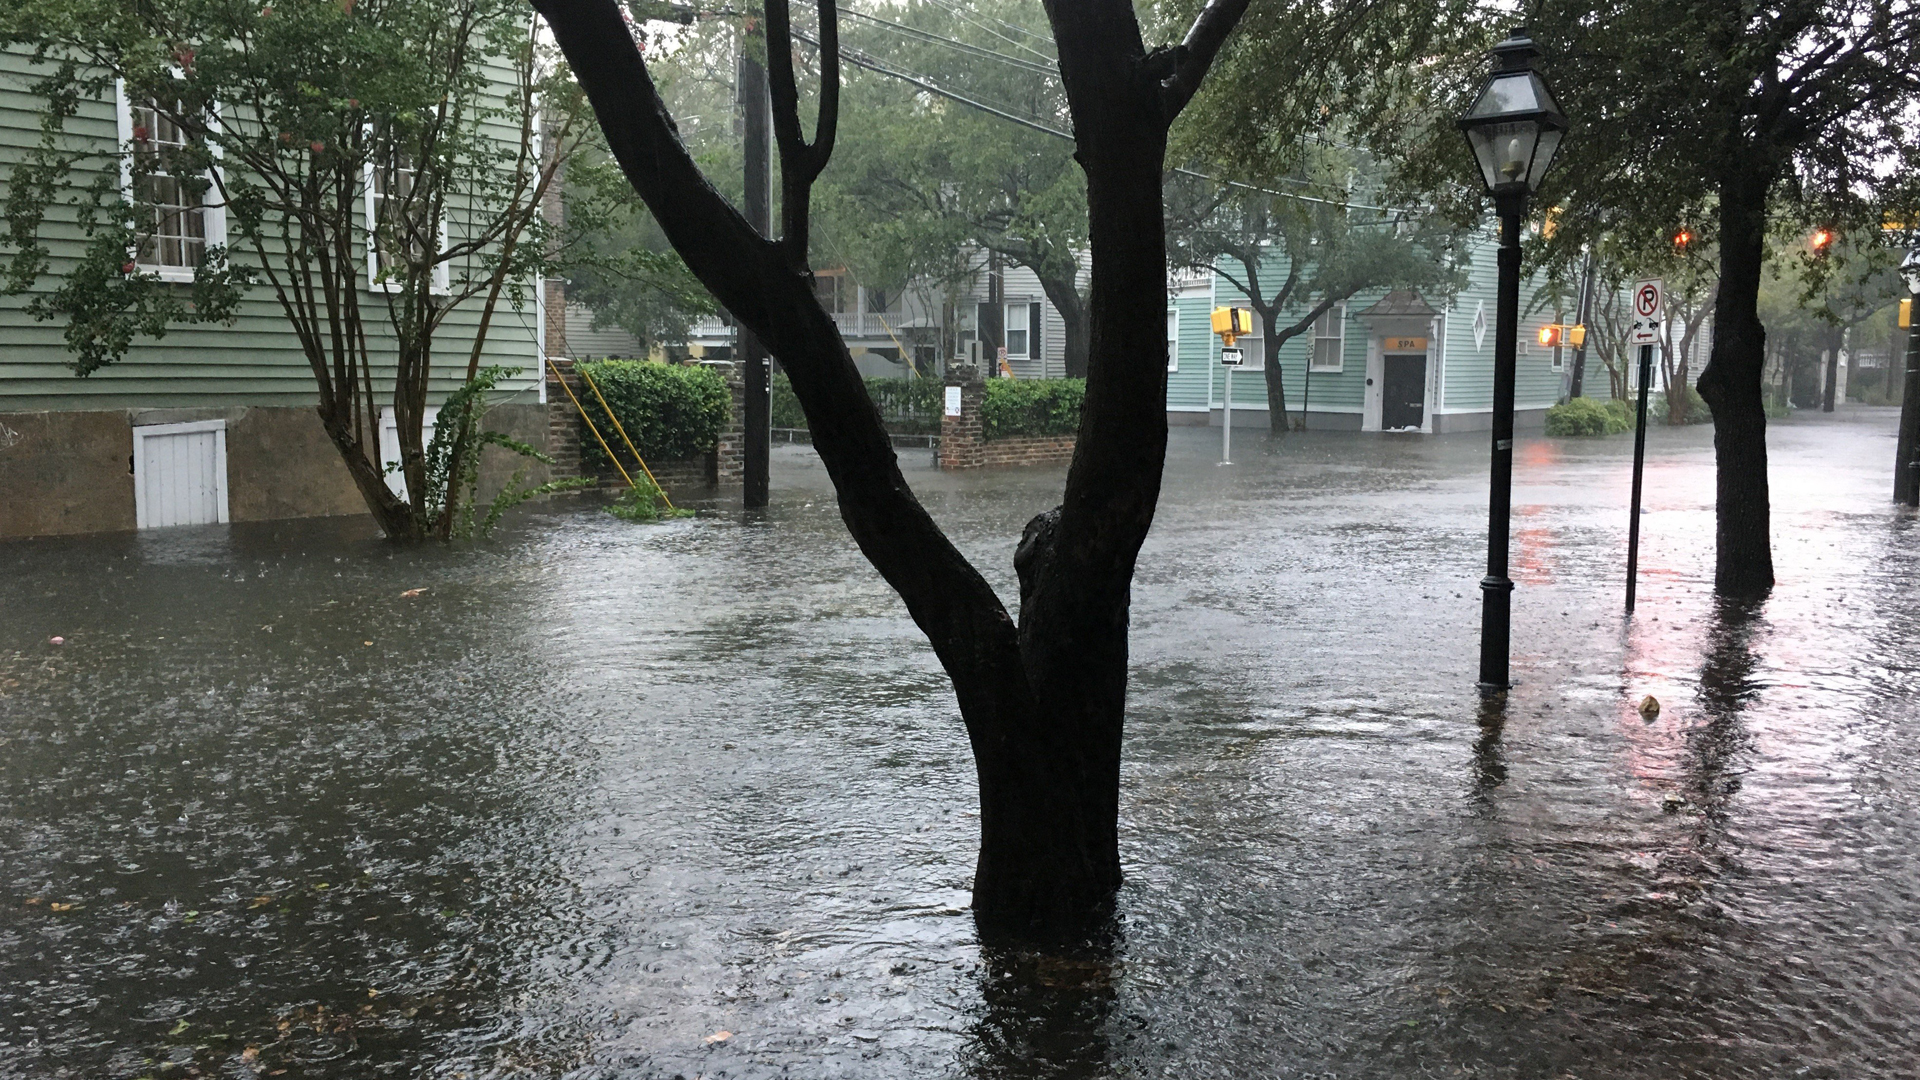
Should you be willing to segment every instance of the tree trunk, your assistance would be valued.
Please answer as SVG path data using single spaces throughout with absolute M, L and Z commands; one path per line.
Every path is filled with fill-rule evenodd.
M 1062 319 L 1064 332 L 1064 363 L 1066 378 L 1086 378 L 1088 373 L 1090 316 L 1087 301 L 1078 291 L 1074 278 L 1040 271 L 1034 268 L 1044 293 Z
M 1166 272 L 1161 184 L 1167 129 L 1245 5 L 1244 0 L 1210 0 L 1183 48 L 1147 54 L 1127 0 L 1054 0 L 1048 5 L 1088 189 L 1092 273 L 1089 301 L 1089 368 L 1084 411 L 1062 506 L 1030 523 L 1016 558 L 1023 596 L 1017 628 L 987 583 L 948 540 L 911 493 L 848 349 L 805 278 L 713 189 L 682 145 L 614 0 L 535 0 L 595 109 L 615 159 L 694 274 L 781 361 L 807 416 L 816 450 L 836 490 L 843 520 L 863 553 L 899 594 L 950 676 L 976 759 L 981 805 L 981 844 L 974 885 L 975 916 L 983 939 L 1081 939 L 1106 924 L 1121 877 L 1117 846 L 1117 809 L 1131 575 L 1157 501 L 1166 446 L 1164 332 Z
M 1727 176 L 1720 185 L 1721 271 L 1712 348 L 1697 385 L 1714 418 L 1716 461 L 1716 591 L 1727 596 L 1756 596 L 1766 593 L 1775 582 L 1770 547 L 1770 501 L 1767 469 L 1766 418 L 1761 384 L 1767 338 L 1757 310 L 1765 250 L 1767 200 L 1774 173 L 1764 168 Z
M 1279 361 L 1279 352 L 1282 341 L 1279 334 L 1276 309 L 1258 305 L 1256 311 L 1262 322 L 1263 363 L 1270 418 L 1270 432 L 1285 435 L 1290 429 L 1283 375 Z

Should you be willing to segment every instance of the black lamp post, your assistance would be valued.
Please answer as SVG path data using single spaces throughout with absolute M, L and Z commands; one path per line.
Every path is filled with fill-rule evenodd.
M 1472 149 L 1488 192 L 1493 196 L 1500 225 L 1495 335 L 1488 569 L 1483 582 L 1483 622 L 1479 682 L 1482 688 L 1503 690 L 1509 686 L 1510 601 L 1513 585 L 1508 575 L 1517 332 L 1521 257 L 1519 231 L 1528 196 L 1536 190 L 1551 164 L 1568 125 L 1541 76 L 1531 68 L 1539 53 L 1523 28 L 1517 28 L 1493 50 L 1494 69 L 1459 124 Z
M 1908 255 L 1901 268 L 1909 294 L 1909 325 L 1905 359 L 1901 414 L 1898 432 L 1895 477 L 1895 500 L 1903 505 L 1920 507 L 1920 246 L 1916 246 Z

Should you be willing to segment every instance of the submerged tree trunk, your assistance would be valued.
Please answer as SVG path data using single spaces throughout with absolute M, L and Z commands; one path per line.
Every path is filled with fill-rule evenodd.
M 617 162 L 695 275 L 783 363 L 808 420 L 816 450 L 836 489 L 843 520 L 864 554 L 901 597 L 952 681 L 975 757 L 981 803 L 981 843 L 974 885 L 975 916 L 984 939 L 1082 939 L 1105 925 L 1120 881 L 1117 811 L 1131 575 L 1155 509 L 1166 447 L 1164 326 L 1165 258 L 1160 183 L 1168 126 L 1191 95 L 1246 2 L 1211 0 L 1180 49 L 1145 50 L 1128 0 L 1054 0 L 1048 5 L 1088 189 L 1090 233 L 1089 368 L 1084 411 L 1062 506 L 1030 523 L 1016 558 L 1022 597 L 1017 627 L 984 579 L 952 545 L 908 489 L 882 424 L 843 341 L 808 280 L 711 187 L 681 143 L 614 0 L 536 0 L 595 109 Z M 781 139 L 782 169 L 818 169 L 831 142 L 832 111 L 823 104 L 815 146 L 801 145 L 796 126 Z M 769 66 L 790 65 L 784 0 L 767 7 Z M 819 0 L 822 32 L 836 17 L 833 0 Z
M 1765 256 L 1766 210 L 1774 173 L 1764 168 L 1728 176 L 1720 186 L 1721 276 L 1715 303 L 1715 329 L 1709 360 L 1698 381 L 1698 390 L 1714 415 L 1716 463 L 1716 591 L 1727 596 L 1754 596 L 1766 593 L 1775 582 L 1770 546 L 1770 500 L 1767 470 L 1766 421 L 1762 384 L 1767 338 L 1758 314 L 1758 299 Z

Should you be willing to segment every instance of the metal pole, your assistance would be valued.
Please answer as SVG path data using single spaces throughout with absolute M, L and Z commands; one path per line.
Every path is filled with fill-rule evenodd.
M 1482 633 L 1479 684 L 1485 690 L 1503 690 L 1510 686 L 1509 665 L 1512 580 L 1508 576 L 1519 282 L 1521 259 L 1519 232 L 1526 198 L 1524 194 L 1497 196 L 1496 208 L 1500 223 L 1496 304 L 1489 524 L 1487 572 L 1481 584 L 1483 594 Z
M 1903 391 L 1896 452 L 1895 485 L 1895 501 L 1908 506 L 1920 507 L 1920 290 L 1912 294 L 1912 324 L 1908 330 Z
M 1590 323 L 1593 299 L 1593 258 L 1590 253 L 1586 259 L 1582 280 L 1581 293 L 1576 320 L 1579 325 L 1586 326 Z M 1582 397 L 1585 370 L 1586 348 L 1583 337 L 1581 344 L 1575 346 L 1569 392 L 1569 399 Z
M 738 93 L 743 112 L 744 214 L 749 224 L 765 237 L 771 231 L 770 104 L 766 71 L 754 52 L 764 40 L 756 28 L 743 40 L 738 71 Z M 771 360 L 763 344 L 746 327 L 737 328 L 738 350 L 743 367 L 743 504 L 750 509 L 768 505 L 770 481 L 770 370 Z
M 1225 366 L 1223 429 L 1223 447 L 1221 464 L 1230 464 L 1231 418 L 1231 379 L 1234 368 L 1230 366 Z
M 1632 476 L 1625 611 L 1634 612 L 1636 600 L 1637 567 L 1643 482 L 1643 469 L 1649 393 L 1652 371 L 1653 344 L 1640 346 L 1636 431 Z

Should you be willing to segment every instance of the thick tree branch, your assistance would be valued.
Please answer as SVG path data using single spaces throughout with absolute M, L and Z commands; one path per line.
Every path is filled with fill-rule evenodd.
M 1165 116 L 1169 122 L 1181 112 L 1194 96 L 1215 58 L 1248 6 L 1249 0 L 1208 0 L 1179 46 L 1174 50 L 1172 73 L 1162 82 L 1162 99 Z
M 808 257 L 811 187 L 830 159 L 837 128 L 839 97 L 839 68 L 836 0 L 819 0 L 821 89 L 815 140 L 810 146 L 805 139 L 799 112 L 799 97 L 792 56 L 793 38 L 788 0 L 765 0 L 768 78 L 775 138 L 781 162 L 783 226 L 781 244 L 790 266 L 801 271 L 809 270 Z
M 904 601 L 952 678 L 976 746 L 1006 735 L 972 726 L 976 718 L 1013 715 L 1024 707 L 1027 681 L 1020 668 L 1012 621 L 986 581 L 956 550 L 917 501 L 900 472 L 889 437 L 838 331 L 818 302 L 804 269 L 797 270 L 707 181 L 684 146 L 624 22 L 618 0 L 535 0 L 594 109 L 613 155 L 689 268 L 739 322 L 762 340 L 786 368 L 809 421 L 816 449 L 835 486 L 843 519 L 861 550 Z

